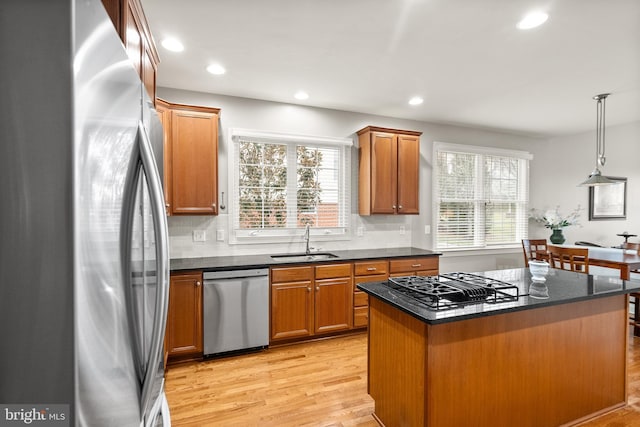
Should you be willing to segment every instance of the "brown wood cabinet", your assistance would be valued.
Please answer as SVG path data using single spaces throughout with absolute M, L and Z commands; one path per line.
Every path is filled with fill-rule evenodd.
M 321 265 L 315 267 L 315 324 L 314 333 L 317 334 L 340 331 L 351 329 L 353 324 L 353 281 L 351 271 L 351 263 L 345 263 L 341 264 Z
M 311 336 L 314 330 L 314 301 L 312 289 L 313 271 L 313 266 L 304 266 L 302 267 L 294 267 L 272 268 L 270 272 L 271 278 L 270 336 L 272 340 L 276 340 L 296 338 Z
M 351 271 L 351 263 L 343 263 L 326 265 L 293 267 L 280 267 L 271 269 L 271 340 L 275 341 L 308 337 L 351 329 L 353 324 L 353 304 L 352 300 L 353 286 Z
M 358 290 L 355 286 L 361 283 L 376 281 L 383 281 L 388 279 L 389 275 L 389 261 L 385 260 L 372 260 L 368 261 L 360 261 L 354 263 L 354 292 L 353 298 L 354 304 L 354 328 L 365 327 L 368 325 L 368 294 Z
M 166 208 L 168 215 L 216 215 L 218 211 L 217 195 L 218 191 L 218 133 L 219 109 L 214 108 L 171 103 L 158 98 L 157 110 L 164 128 L 165 164 L 165 184 L 164 182 Z
M 122 40 L 127 52 L 147 91 L 151 101 L 155 103 L 156 93 L 156 84 L 157 66 L 159 62 L 159 56 L 148 24 L 140 0 L 102 0 L 103 5 L 111 19 L 117 32 Z
M 424 276 L 437 275 L 439 272 L 439 259 L 436 255 L 432 257 L 402 258 L 390 260 L 389 265 L 390 277 L 405 276 L 417 275 L 418 276 Z
M 156 99 L 156 110 L 163 128 L 163 163 L 164 161 L 163 168 L 164 172 L 163 180 L 163 184 L 165 204 L 165 211 L 167 215 L 171 215 L 172 197 L 171 161 L 172 155 L 170 134 L 171 136 L 171 112 L 170 105 L 166 102 L 160 99 Z
M 359 215 L 384 214 L 419 214 L 419 178 L 420 132 L 391 129 L 368 126 L 358 131 L 359 143 Z
M 165 346 L 169 359 L 180 360 L 202 357 L 203 353 L 202 301 L 202 271 L 197 271 L 171 273 L 168 313 L 165 340 Z

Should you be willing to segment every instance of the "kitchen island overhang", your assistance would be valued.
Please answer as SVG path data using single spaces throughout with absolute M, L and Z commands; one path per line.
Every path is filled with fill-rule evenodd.
M 640 290 L 640 282 L 557 270 L 552 270 L 547 277 L 548 299 L 534 299 L 528 295 L 531 278 L 528 268 L 480 273 L 516 284 L 521 291 L 517 301 L 495 304 L 482 303 L 443 311 L 430 311 L 390 288 L 385 282 L 361 283 L 358 288 L 370 295 L 368 391 L 375 401 L 375 416 L 383 425 L 440 426 L 547 426 L 570 425 L 626 405 L 627 321 L 628 293 Z

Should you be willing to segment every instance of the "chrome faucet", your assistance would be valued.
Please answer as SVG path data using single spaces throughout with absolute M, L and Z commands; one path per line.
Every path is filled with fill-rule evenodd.
M 310 246 L 309 248 L 310 242 L 310 226 L 311 225 L 307 224 L 305 230 L 304 238 L 306 242 L 306 245 L 305 254 L 308 255 L 310 254 Z

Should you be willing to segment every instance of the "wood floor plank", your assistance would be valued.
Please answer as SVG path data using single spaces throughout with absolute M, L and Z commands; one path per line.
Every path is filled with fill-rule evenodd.
M 268 349 L 259 353 L 183 364 L 170 367 L 166 376 L 166 389 L 173 425 L 177 427 L 224 426 L 297 426 L 374 427 L 378 425 L 372 415 L 374 404 L 367 392 L 367 337 L 364 333 L 355 335 Z M 640 427 L 640 338 L 629 337 L 628 406 L 582 424 L 581 427 Z

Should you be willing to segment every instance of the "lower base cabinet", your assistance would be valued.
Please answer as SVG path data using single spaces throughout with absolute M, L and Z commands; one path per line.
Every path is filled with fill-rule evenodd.
M 438 275 L 439 258 L 427 257 L 365 260 L 352 262 L 282 266 L 270 268 L 270 341 L 276 343 L 301 340 L 368 327 L 369 306 L 367 295 L 355 288 L 358 283 L 387 280 L 389 276 L 408 275 Z M 199 270 L 177 272 L 171 273 L 169 303 L 165 340 L 165 357 L 170 362 L 197 359 L 203 357 L 203 273 Z
M 369 308 L 368 307 L 368 294 L 358 290 L 355 286 L 361 283 L 387 280 L 389 276 L 389 260 L 371 260 L 369 261 L 359 261 L 354 263 L 354 292 L 353 298 L 354 302 L 354 328 L 368 327 Z
M 203 353 L 202 302 L 202 271 L 192 271 L 171 274 L 169 300 L 165 340 L 165 348 L 169 361 L 193 359 L 202 357 Z
M 313 271 L 311 266 L 304 267 L 272 268 L 270 273 L 271 277 L 270 340 L 278 340 L 307 337 L 313 335 L 314 313 L 314 301 L 312 289 Z
M 271 268 L 271 327 L 270 340 L 278 341 L 309 337 L 319 335 L 351 329 L 353 324 L 353 306 L 352 302 L 353 286 L 351 270 L 351 263 L 314 266 Z
M 342 331 L 351 329 L 353 324 L 353 282 L 351 270 L 352 263 L 346 264 L 338 264 L 315 266 L 315 316 L 314 333 L 319 334 Z

